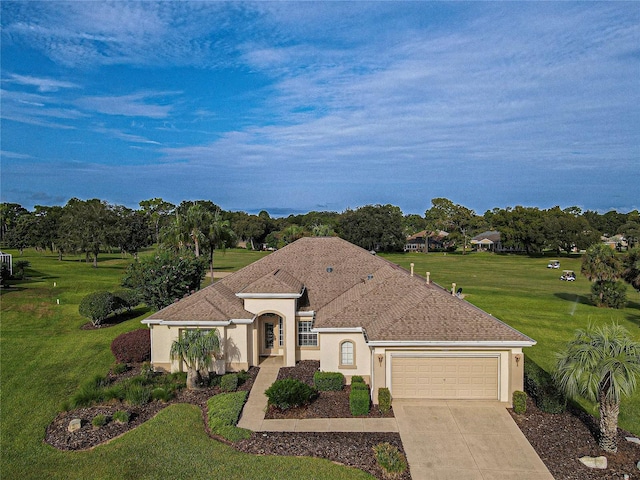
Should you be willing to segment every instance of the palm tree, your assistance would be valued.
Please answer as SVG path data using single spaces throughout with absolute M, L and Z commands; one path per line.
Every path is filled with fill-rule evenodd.
M 625 328 L 616 324 L 611 324 L 577 331 L 574 339 L 569 342 L 563 351 L 557 354 L 557 369 L 553 376 L 560 389 L 564 391 L 568 397 L 584 397 L 599 404 L 600 424 L 599 446 L 607 452 L 617 452 L 617 431 L 618 417 L 621 398 L 632 394 L 636 387 L 640 371 L 640 343 L 633 340 Z
M 632 285 L 632 287 L 639 291 L 640 291 L 640 247 L 637 247 L 630 250 L 627 255 L 624 261 L 624 265 L 625 269 L 622 274 L 622 278 L 627 282 Z
M 598 306 L 608 306 L 608 302 L 604 300 L 605 290 L 613 288 L 605 282 L 614 283 L 620 278 L 622 266 L 614 251 L 608 246 L 602 243 L 598 243 L 593 245 L 587 249 L 582 261 L 581 271 L 590 281 L 594 282 L 592 289 L 593 296 L 599 298 L 596 302 Z
M 211 284 L 214 280 L 214 260 L 215 248 L 224 249 L 234 243 L 234 234 L 230 227 L 230 222 L 227 220 L 223 220 L 219 210 L 212 213 L 208 211 L 205 220 L 205 225 L 203 229 L 203 242 L 204 248 L 208 253 L 211 278 Z
M 179 339 L 174 341 L 171 346 L 170 355 L 173 360 L 180 360 L 187 366 L 187 389 L 196 389 L 203 381 L 201 372 L 209 369 L 213 363 L 214 356 L 219 354 L 221 344 L 219 334 L 217 328 L 210 331 L 198 330 L 187 330 L 182 333 Z

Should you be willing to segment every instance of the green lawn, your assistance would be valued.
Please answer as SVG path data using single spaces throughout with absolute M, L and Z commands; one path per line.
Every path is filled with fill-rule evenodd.
M 525 355 L 549 372 L 554 364 L 554 354 L 573 336 L 576 329 L 585 327 L 590 323 L 597 324 L 615 321 L 627 328 L 636 339 L 640 341 L 640 294 L 627 285 L 628 304 L 626 309 L 617 310 L 593 307 L 589 302 L 590 284 L 580 273 L 581 257 L 560 257 L 561 266 L 559 270 L 545 268 L 550 257 L 531 258 L 524 256 L 475 253 L 465 255 L 434 253 L 427 254 L 410 253 L 404 254 L 382 255 L 387 259 L 409 269 L 411 262 L 415 264 L 415 273 L 424 276 L 427 271 L 431 271 L 431 280 L 449 290 L 454 282 L 463 289 L 465 299 L 534 339 L 538 344 L 525 350 Z M 620 427 L 640 435 L 640 388 L 632 397 L 623 400 L 619 421 Z M 563 269 L 573 269 L 577 274 L 577 279 L 574 283 L 559 280 Z M 580 403 L 593 414 L 597 413 L 595 406 L 586 402 Z
M 110 443 L 87 452 L 61 452 L 43 443 L 45 429 L 58 412 L 62 402 L 70 397 L 82 382 L 96 374 L 104 374 L 114 362 L 109 346 L 113 338 L 124 332 L 142 327 L 140 322 L 149 312 L 141 307 L 136 312 L 137 317 L 112 327 L 96 330 L 80 330 L 86 320 L 78 315 L 78 303 L 84 295 L 96 290 L 117 288 L 125 267 L 131 261 L 116 255 L 100 255 L 99 268 L 95 269 L 74 256 L 59 262 L 55 256 L 26 251 L 22 258 L 10 251 L 18 259 L 30 260 L 32 267 L 27 271 L 29 278 L 9 291 L 2 291 L 0 326 L 1 423 L 0 428 L 0 477 L 5 478 L 36 479 L 47 478 L 81 479 L 93 478 L 212 478 L 229 479 L 252 478 L 295 478 L 311 471 L 314 478 L 337 479 L 357 479 L 372 478 L 368 474 L 317 459 L 248 456 L 207 437 L 199 409 L 187 405 L 171 406 L 148 423 Z M 216 255 L 216 270 L 234 270 L 259 258 L 263 253 L 228 250 Z

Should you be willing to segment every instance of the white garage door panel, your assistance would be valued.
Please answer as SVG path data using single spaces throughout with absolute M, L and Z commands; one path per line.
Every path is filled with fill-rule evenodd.
M 391 383 L 393 396 L 397 398 L 465 399 L 498 399 L 498 357 L 392 357 Z

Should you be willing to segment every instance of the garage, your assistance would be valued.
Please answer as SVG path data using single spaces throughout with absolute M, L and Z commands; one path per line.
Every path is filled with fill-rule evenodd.
M 391 364 L 391 384 L 393 398 L 455 399 L 497 400 L 499 392 L 499 356 L 408 356 L 392 355 Z

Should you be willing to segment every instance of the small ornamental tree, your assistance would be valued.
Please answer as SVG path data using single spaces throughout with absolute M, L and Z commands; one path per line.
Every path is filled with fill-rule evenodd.
M 177 360 L 181 360 L 187 368 L 187 389 L 196 389 L 203 381 L 201 372 L 209 368 L 213 363 L 214 356 L 220 353 L 221 344 L 218 330 L 214 329 L 210 331 L 196 330 L 185 330 L 181 335 L 179 339 L 174 341 L 171 347 L 170 354 L 172 359 Z
M 128 289 L 121 289 L 113 292 L 115 299 L 115 308 L 120 312 L 126 311 L 131 312 L 133 308 L 137 306 L 140 302 L 138 294 L 134 290 Z
M 141 301 L 154 308 L 159 310 L 171 304 L 189 294 L 199 289 L 206 267 L 204 262 L 192 253 L 186 251 L 179 253 L 167 251 L 161 251 L 151 257 L 146 257 L 131 264 L 127 269 L 123 282 L 123 286 L 133 289 L 137 292 Z
M 98 326 L 105 320 L 107 316 L 114 312 L 115 300 L 113 295 L 107 291 L 98 291 L 85 296 L 80 303 L 79 308 L 80 315 L 90 319 L 94 326 Z

